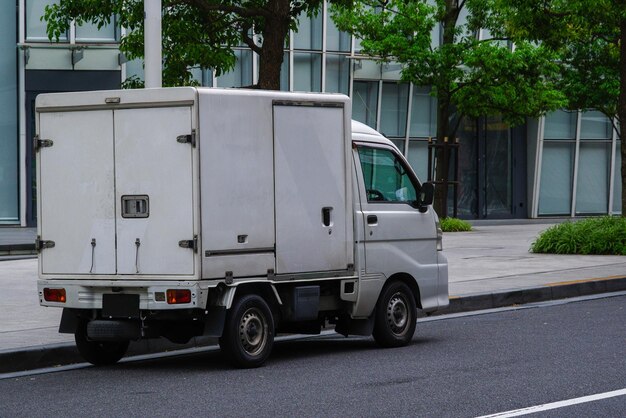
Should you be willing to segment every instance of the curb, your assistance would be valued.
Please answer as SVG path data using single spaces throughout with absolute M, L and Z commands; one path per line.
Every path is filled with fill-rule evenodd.
M 3 373 L 11 373 L 44 368 L 53 368 L 71 364 L 84 363 L 85 361 L 79 353 L 74 343 L 60 343 L 47 345 L 27 347 L 21 349 L 0 351 L 0 380 Z M 195 337 L 186 344 L 180 344 L 172 343 L 163 338 L 137 341 L 131 342 L 126 356 L 131 356 L 160 353 L 208 346 L 217 345 L 218 341 L 216 337 Z
M 470 295 L 461 297 L 450 296 L 450 307 L 433 314 L 437 316 L 454 313 L 482 310 L 538 302 L 542 302 L 596 294 L 616 292 L 626 290 L 626 277 L 613 277 L 551 284 L 538 287 L 491 293 Z M 54 367 L 84 362 L 73 343 L 56 344 L 28 347 L 22 349 L 0 351 L 0 380 L 3 374 L 43 368 Z M 188 343 L 183 345 L 172 343 L 163 338 L 131 342 L 127 355 L 131 356 L 136 355 L 151 354 L 217 345 L 217 338 L 211 337 L 195 337 Z
M 478 310 L 490 309 L 523 304 L 563 299 L 588 295 L 614 292 L 626 290 L 626 277 L 604 278 L 554 283 L 537 287 L 500 292 L 469 295 L 461 297 L 451 296 L 449 307 L 434 314 L 441 315 Z

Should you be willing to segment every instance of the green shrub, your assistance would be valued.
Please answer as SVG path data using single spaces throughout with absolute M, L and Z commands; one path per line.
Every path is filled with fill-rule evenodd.
M 470 223 L 457 218 L 453 218 L 447 217 L 449 218 L 441 218 L 440 222 L 443 232 L 460 232 L 471 231 L 472 228 Z
M 592 218 L 574 222 L 568 221 L 554 226 L 542 232 L 537 239 L 531 246 L 531 252 L 540 253 L 595 255 L 626 255 L 626 218 L 605 216 L 604 217 Z

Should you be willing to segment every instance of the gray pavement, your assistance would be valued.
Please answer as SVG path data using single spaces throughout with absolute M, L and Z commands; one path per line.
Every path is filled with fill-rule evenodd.
M 444 249 L 449 261 L 449 275 L 451 306 L 448 312 L 479 309 L 611 291 L 626 290 L 626 256 L 570 256 L 535 254 L 528 252 L 530 245 L 542 230 L 546 229 L 553 224 L 529 221 L 519 222 L 475 223 L 473 232 L 444 234 Z M 73 346 L 73 335 L 57 333 L 62 309 L 39 307 L 37 292 L 37 260 L 33 258 L 16 260 L 0 256 L 0 281 L 3 297 L 0 302 L 0 373 L 3 373 L 3 359 L 10 355 L 29 353 L 39 353 L 24 363 L 36 362 L 47 356 L 47 364 L 55 364 L 54 353 L 60 348 Z M 137 353 L 147 350 L 173 349 L 177 346 L 149 342 L 135 347 Z M 191 342 L 191 346 L 206 344 L 205 340 L 198 339 Z

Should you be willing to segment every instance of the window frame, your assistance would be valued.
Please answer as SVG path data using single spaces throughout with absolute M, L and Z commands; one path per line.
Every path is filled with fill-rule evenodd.
M 419 195 L 421 191 L 422 185 L 410 165 L 399 150 L 391 146 L 384 144 L 355 141 L 353 145 L 355 153 L 358 158 L 358 176 L 361 180 L 359 187 L 359 193 L 364 197 L 364 201 L 368 204 L 404 204 L 416 209 Z M 361 155 L 359 150 L 363 148 L 377 150 L 388 151 L 402 166 L 408 178 L 415 190 L 415 200 L 369 200 L 365 182 L 365 177 L 361 160 Z

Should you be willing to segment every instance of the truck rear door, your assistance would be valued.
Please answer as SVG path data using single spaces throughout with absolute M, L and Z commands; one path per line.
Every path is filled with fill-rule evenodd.
M 49 140 L 39 152 L 40 228 L 42 240 L 52 242 L 41 253 L 42 274 L 151 275 L 194 275 L 194 235 L 193 146 L 186 141 L 192 137 L 192 106 L 177 106 L 104 110 L 45 112 L 39 114 L 40 138 Z
M 165 107 L 161 108 L 130 109 L 116 110 L 114 114 L 116 201 L 118 215 L 116 219 L 117 243 L 117 273 L 124 275 L 140 274 L 169 275 L 188 275 L 194 273 L 194 252 L 190 249 L 179 246 L 179 241 L 192 241 L 194 237 L 193 218 L 192 148 L 191 144 L 178 142 L 177 137 L 191 134 L 192 126 L 191 107 Z
M 40 139 L 49 141 L 39 152 L 38 180 L 40 213 L 39 220 L 42 239 L 54 243 L 54 247 L 46 248 L 41 254 L 42 273 L 59 274 L 116 274 L 115 235 L 114 162 L 113 125 L 113 114 L 110 110 L 97 111 L 53 112 L 40 114 Z

